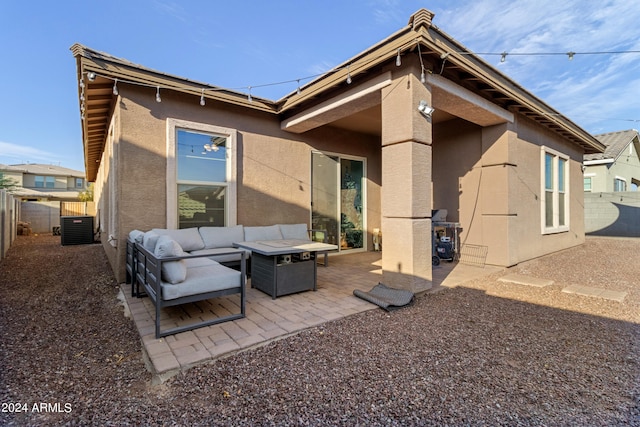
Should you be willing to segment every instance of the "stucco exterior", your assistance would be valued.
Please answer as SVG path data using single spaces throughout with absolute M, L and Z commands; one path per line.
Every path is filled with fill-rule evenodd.
M 640 136 L 637 130 L 630 130 L 608 133 L 595 136 L 606 146 L 605 153 L 593 154 L 584 156 L 584 172 L 585 182 L 584 191 L 596 193 L 627 191 L 637 191 L 640 184 Z M 615 185 L 618 180 L 618 186 Z
M 549 122 L 549 107 L 486 64 L 467 54 L 447 60 L 458 62 L 447 69 L 441 55 L 464 48 L 431 26 L 432 13 L 422 10 L 410 18 L 409 26 L 347 62 L 348 66 L 340 67 L 279 101 L 264 100 L 211 87 L 204 106 L 197 101 L 206 95 L 193 82 L 166 75 L 75 44 L 81 92 L 89 97 L 111 87 L 113 79 L 118 78 L 118 94 L 113 96 L 106 113 L 96 110 L 82 121 L 89 179 L 95 179 L 102 241 L 119 280 L 124 280 L 124 241 L 131 230 L 158 227 L 177 228 L 176 129 L 189 129 L 226 135 L 226 162 L 231 164 L 225 198 L 226 224 L 262 225 L 303 222 L 312 225 L 313 153 L 356 159 L 364 165 L 363 186 L 364 250 L 372 250 L 372 230 L 382 229 L 382 279 L 387 285 L 419 292 L 431 287 L 431 209 L 448 209 L 448 220 L 461 223 L 460 243 L 487 247 L 488 264 L 508 266 L 584 242 L 581 159 L 584 153 L 602 151 L 602 146 L 587 133 L 567 120 Z M 554 190 L 553 212 L 544 210 L 552 196 L 545 183 L 545 160 L 562 165 L 562 188 Z M 494 98 L 460 74 L 462 68 L 505 94 Z M 421 104 L 434 107 L 435 113 L 426 116 L 417 107 Z M 415 43 L 423 43 L 428 56 L 418 56 Z M 107 130 L 97 136 L 89 130 L 102 124 Z M 401 66 L 395 65 L 396 53 L 405 50 Z M 155 102 L 153 84 L 162 95 L 161 102 Z M 425 73 L 425 61 L 430 70 L 441 69 L 441 74 Z

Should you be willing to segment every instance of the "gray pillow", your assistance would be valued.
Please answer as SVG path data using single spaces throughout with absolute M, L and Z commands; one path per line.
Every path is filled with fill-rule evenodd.
M 303 223 L 298 224 L 279 224 L 280 230 L 282 235 L 284 239 L 305 240 L 309 240 L 308 229 L 307 225 Z
M 192 227 L 194 228 L 176 229 L 152 229 L 152 231 L 158 234 L 171 236 L 174 240 L 178 242 L 183 250 L 189 252 L 193 250 L 200 250 L 205 248 L 204 243 L 198 231 L 198 228 Z
M 141 231 L 136 229 L 137 230 L 132 230 L 129 234 L 129 239 L 134 242 L 137 243 L 142 244 L 143 242 L 143 238 L 145 233 Z
M 273 225 L 271 226 L 264 226 L 244 227 L 245 241 L 256 241 L 279 240 L 283 239 L 279 225 Z
M 144 233 L 143 240 L 143 247 L 148 250 L 148 251 L 153 253 L 155 250 L 156 244 L 160 235 L 152 231 L 151 231 Z
M 163 262 L 161 268 L 163 281 L 173 284 L 181 283 L 186 279 L 187 271 L 186 260 L 176 260 L 178 261 Z M 188 255 L 188 254 L 184 252 L 179 244 L 169 236 L 163 235 L 158 238 L 154 253 L 154 255 L 158 258 L 176 257 Z

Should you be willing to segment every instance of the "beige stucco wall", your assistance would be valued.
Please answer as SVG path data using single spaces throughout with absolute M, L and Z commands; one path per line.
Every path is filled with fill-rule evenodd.
M 627 191 L 637 191 L 637 188 L 632 186 L 640 181 L 640 161 L 635 143 L 630 143 L 620 154 L 613 163 L 589 165 L 585 167 L 584 177 L 591 177 L 592 185 L 591 192 L 595 193 L 600 192 L 614 192 L 615 187 L 614 182 L 616 178 L 624 180 L 627 186 Z
M 443 208 L 449 210 L 447 220 L 461 223 L 463 230 L 460 236 L 461 243 L 484 246 L 488 247 L 486 263 L 495 265 L 508 266 L 584 242 L 584 224 L 581 161 L 582 153 L 578 148 L 522 117 L 518 116 L 515 124 L 506 124 L 483 128 L 459 119 L 437 124 L 434 128 L 433 158 L 434 208 Z M 570 201 L 571 205 L 570 228 L 568 232 L 543 235 L 541 231 L 541 172 L 540 149 L 543 145 L 570 156 Z
M 114 139 L 117 145 L 117 171 L 105 164 L 105 182 L 109 174 L 118 173 L 118 243 L 115 249 L 105 234 L 101 239 L 120 282 L 124 280 L 125 243 L 128 232 L 134 229 L 148 230 L 155 227 L 166 228 L 166 175 L 167 119 L 171 118 L 218 126 L 237 130 L 237 223 L 247 225 L 266 225 L 278 223 L 310 223 L 311 187 L 311 151 L 316 150 L 367 158 L 367 241 L 370 242 L 372 228 L 380 228 L 380 148 L 378 138 L 343 130 L 326 127 L 299 135 L 282 131 L 277 116 L 208 101 L 205 107 L 199 105 L 199 98 L 163 92 L 161 103 L 155 102 L 154 93 L 144 88 L 122 86 L 114 117 Z M 109 213 L 108 181 L 102 193 L 104 212 Z
M 103 245 L 120 282 L 124 280 L 125 239 L 130 230 L 166 227 L 167 118 L 179 119 L 237 130 L 237 224 L 262 225 L 282 223 L 310 222 L 311 154 L 313 150 L 367 158 L 367 243 L 371 251 L 371 230 L 381 227 L 382 148 L 380 138 L 326 126 L 300 134 L 281 131 L 279 119 L 274 115 L 208 101 L 205 107 L 200 106 L 198 97 L 166 92 L 162 94 L 162 103 L 156 103 L 152 89 L 122 85 L 112 121 L 115 162 L 106 157 L 101 165 L 101 189 L 95 186 L 104 229 L 109 223 L 109 175 L 116 173 L 117 211 L 116 240 L 109 239 L 109 230 L 102 234 Z M 461 242 L 489 247 L 487 263 L 507 266 L 584 242 L 584 231 L 581 150 L 523 117 L 517 116 L 516 122 L 484 128 L 459 119 L 433 124 L 432 163 L 433 190 L 428 182 L 423 184 L 425 201 L 433 197 L 432 207 L 448 209 L 448 220 L 462 222 Z M 569 231 L 550 235 L 542 235 L 540 204 L 541 179 L 540 148 L 541 144 L 570 156 L 570 192 L 571 214 Z M 428 230 L 423 232 L 425 244 L 429 244 Z M 383 249 L 385 233 L 390 231 L 383 228 Z

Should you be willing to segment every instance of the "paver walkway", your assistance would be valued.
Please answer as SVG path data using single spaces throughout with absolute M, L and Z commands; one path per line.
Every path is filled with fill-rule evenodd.
M 154 381 L 161 382 L 184 369 L 273 341 L 332 320 L 373 309 L 379 307 L 352 295 L 355 289 L 368 291 L 381 281 L 381 254 L 377 251 L 330 257 L 329 267 L 318 266 L 318 290 L 284 296 L 274 300 L 264 293 L 247 285 L 246 310 L 245 318 L 156 339 L 154 325 L 155 309 L 149 298 L 131 298 L 130 285 L 122 284 L 122 290 L 126 305 L 141 336 L 148 368 L 154 375 Z M 216 316 L 231 310 L 238 313 L 239 295 L 222 299 L 217 299 L 164 309 L 162 317 L 162 327 L 166 328 L 189 322 L 191 318 L 202 318 Z M 445 262 L 433 269 L 434 289 L 444 286 L 452 286 L 463 281 L 489 274 L 496 269 L 484 268 Z

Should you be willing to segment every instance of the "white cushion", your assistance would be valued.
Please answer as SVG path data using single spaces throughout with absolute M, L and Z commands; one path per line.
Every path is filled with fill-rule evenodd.
M 244 227 L 240 224 L 235 226 L 221 227 L 200 227 L 199 232 L 203 240 L 205 249 L 218 248 L 232 248 L 234 243 L 244 241 Z
M 186 278 L 187 274 L 187 265 L 184 259 L 175 261 L 163 262 L 161 267 L 162 279 L 164 281 L 174 284 L 183 282 Z M 178 243 L 169 236 L 164 235 L 159 237 L 155 248 L 154 255 L 158 258 L 178 257 L 188 255 L 182 249 Z
M 244 227 L 244 235 L 245 241 L 251 241 L 274 240 L 282 240 L 283 238 L 282 234 L 278 225 L 274 225 L 270 226 L 264 226 L 248 227 Z
M 132 230 L 129 234 L 129 239 L 134 242 L 137 243 L 142 244 L 143 242 L 143 238 L 145 233 L 141 231 L 136 229 L 137 230 Z
M 148 250 L 148 251 L 153 253 L 155 251 L 155 247 L 158 239 L 160 236 L 159 234 L 152 231 L 149 231 L 144 234 L 143 239 L 143 247 Z
M 199 250 L 204 248 L 204 243 L 197 228 L 193 227 L 194 228 L 176 229 L 154 229 L 150 230 L 157 233 L 157 234 L 170 236 L 179 243 L 183 250 L 189 252 L 193 250 Z
M 302 223 L 303 224 L 280 224 L 278 225 L 281 231 L 284 240 L 290 240 L 288 239 L 296 240 L 309 240 L 308 229 L 307 225 Z
M 185 281 L 179 284 L 170 284 L 163 282 L 162 284 L 163 300 L 170 300 L 186 296 L 195 295 L 225 289 L 237 288 L 241 286 L 241 273 L 230 268 L 214 263 L 215 264 L 189 268 L 188 277 Z

